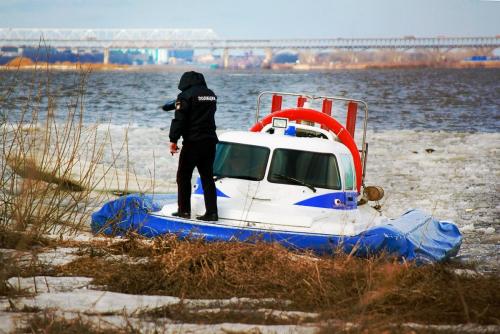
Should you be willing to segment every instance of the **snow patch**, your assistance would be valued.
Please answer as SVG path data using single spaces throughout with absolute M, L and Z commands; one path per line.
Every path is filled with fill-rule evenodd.
M 61 292 L 66 292 L 78 289 L 87 288 L 93 279 L 86 277 L 62 277 L 40 276 L 34 277 L 25 277 L 27 278 L 16 277 L 8 278 L 7 283 L 14 289 L 30 293 Z
M 210 307 L 227 307 L 233 305 L 252 304 L 256 305 L 276 301 L 272 298 L 266 299 L 234 298 L 221 300 L 217 299 L 182 299 L 170 296 L 163 296 L 133 295 L 120 293 L 92 290 L 77 290 L 70 292 L 41 293 L 33 297 L 28 297 L 20 298 L 14 301 L 16 308 L 21 309 L 24 307 L 34 307 L 42 309 L 51 308 L 55 308 L 66 311 L 75 312 L 82 312 L 88 314 L 101 314 L 118 313 L 123 312 L 127 314 L 132 314 L 141 311 L 179 304 L 180 302 L 185 307 L 191 308 Z M 287 300 L 283 303 L 289 303 Z

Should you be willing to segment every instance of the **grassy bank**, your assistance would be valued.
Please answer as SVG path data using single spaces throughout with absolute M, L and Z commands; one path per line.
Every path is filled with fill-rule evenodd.
M 415 323 L 423 326 L 436 325 L 499 325 L 500 294 L 497 288 L 500 284 L 499 275 L 478 273 L 469 265 L 450 263 L 421 266 L 397 261 L 383 255 L 366 259 L 354 258 L 339 252 L 333 257 L 318 257 L 311 254 L 292 252 L 276 244 L 208 243 L 198 240 L 180 241 L 174 237 L 158 238 L 151 240 L 133 236 L 125 240 L 104 239 L 87 242 L 35 241 L 24 249 L 39 252 L 41 247 L 73 247 L 78 258 L 65 265 L 47 266 L 33 264 L 21 268 L 12 262 L 5 262 L 0 280 L 0 294 L 12 298 L 26 296 L 27 292 L 13 290 L 4 281 L 9 277 L 59 276 L 91 277 L 93 289 L 143 296 L 158 295 L 180 297 L 180 303 L 136 311 L 132 317 L 136 322 L 156 322 L 166 318 L 175 323 L 206 324 L 236 323 L 272 326 L 285 325 L 303 326 L 312 324 L 326 332 L 342 330 L 348 332 L 430 332 L 430 326 L 411 330 L 404 324 Z M 45 309 L 35 309 L 32 314 L 35 318 L 35 323 L 41 326 L 47 317 Z M 67 319 L 56 314 L 51 316 L 63 326 L 80 326 L 73 318 Z M 210 308 L 205 302 L 196 306 L 195 300 L 210 300 Z M 236 297 L 241 299 L 228 306 L 227 301 Z M 9 246 L 4 243 L 1 248 Z
M 500 294 L 496 287 L 500 285 L 500 278 L 494 275 L 464 275 L 457 271 L 458 264 L 442 264 L 417 267 L 411 263 L 401 263 L 384 256 L 367 259 L 352 258 L 340 252 L 334 257 L 316 257 L 309 254 L 295 254 L 277 245 L 232 243 L 206 243 L 202 241 L 181 242 L 174 238 L 158 238 L 151 242 L 134 239 L 110 245 L 91 244 L 82 247 L 82 258 L 58 269 L 59 274 L 93 277 L 95 283 L 111 291 L 135 294 L 159 294 L 194 299 L 218 299 L 235 297 L 264 298 L 276 298 L 275 307 L 306 311 L 321 312 L 323 319 L 333 317 L 355 322 L 374 321 L 420 322 L 441 324 L 450 323 L 464 323 L 497 324 L 500 312 Z M 144 258 L 145 261 L 118 261 L 110 259 L 106 254 L 126 255 L 132 258 Z M 291 304 L 283 305 L 283 300 L 290 300 Z

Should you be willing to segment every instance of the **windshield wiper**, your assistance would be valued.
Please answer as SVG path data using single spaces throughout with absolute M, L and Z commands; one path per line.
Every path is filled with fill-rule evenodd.
M 293 182 L 295 184 L 301 185 L 306 187 L 310 189 L 314 192 L 316 192 L 317 191 L 315 187 L 312 185 L 304 182 L 295 178 L 286 175 L 280 174 L 275 174 L 277 173 L 273 174 L 273 177 L 276 177 Z

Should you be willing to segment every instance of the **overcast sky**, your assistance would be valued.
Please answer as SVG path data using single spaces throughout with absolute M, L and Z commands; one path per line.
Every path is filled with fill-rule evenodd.
M 385 37 L 413 35 L 417 37 L 432 36 L 492 36 L 500 34 L 500 1 L 493 0 L 333 0 L 141 0 L 0 0 L 0 28 L 13 28 L 213 28 L 220 38 L 298 38 L 349 37 Z

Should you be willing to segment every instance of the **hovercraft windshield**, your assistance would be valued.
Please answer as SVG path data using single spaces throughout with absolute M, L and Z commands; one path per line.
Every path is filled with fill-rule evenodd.
M 216 179 L 231 178 L 259 181 L 264 178 L 270 152 L 270 148 L 265 147 L 245 144 L 226 142 L 218 142 L 214 166 L 214 175 Z

